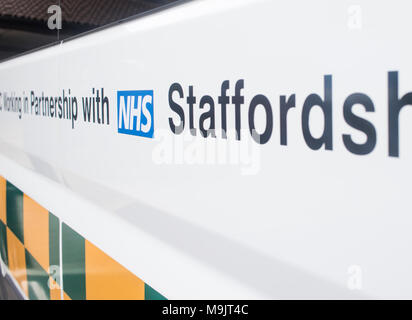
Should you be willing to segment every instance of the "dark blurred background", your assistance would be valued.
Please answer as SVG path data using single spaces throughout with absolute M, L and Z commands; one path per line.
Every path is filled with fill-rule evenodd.
M 169 4 L 178 0 L 59 0 L 0 0 L 0 61 L 30 50 L 52 43 L 57 42 L 82 33 L 114 22 L 119 21 L 144 12 Z M 54 13 L 48 13 L 48 8 L 53 5 L 60 5 L 62 16 L 62 30 L 52 30 L 48 28 L 48 20 Z

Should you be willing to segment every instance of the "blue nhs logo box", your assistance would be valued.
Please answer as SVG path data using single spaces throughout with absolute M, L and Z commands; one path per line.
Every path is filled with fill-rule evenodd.
M 154 128 L 154 111 L 153 90 L 144 90 L 140 91 L 118 91 L 117 94 L 118 133 L 140 136 L 149 138 L 153 138 Z

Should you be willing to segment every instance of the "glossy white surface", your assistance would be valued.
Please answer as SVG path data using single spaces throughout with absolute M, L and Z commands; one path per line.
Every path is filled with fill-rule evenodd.
M 412 24 L 410 17 L 411 4 L 406 1 L 359 1 L 362 11 L 362 29 L 348 27 L 350 1 L 197 0 L 193 1 L 0 64 L 0 91 L 34 91 L 53 96 L 68 88 L 78 97 L 91 93 L 91 88 L 104 88 L 110 102 L 110 126 L 76 123 L 73 130 L 69 121 L 23 115 L 21 121 L 15 113 L 0 112 L 0 174 L 9 180 L 168 298 L 412 298 L 411 256 L 412 220 L 409 202 L 412 152 L 411 107 L 403 108 L 400 124 L 400 158 L 389 158 L 387 152 L 387 71 L 399 70 L 399 96 L 412 90 L 411 43 L 408 39 Z M 173 138 L 184 144 L 185 136 L 176 136 L 170 131 L 168 117 L 175 117 L 168 104 L 168 89 L 173 82 L 180 82 L 187 96 L 188 85 L 193 85 L 199 98 L 206 93 L 218 98 L 222 81 L 231 80 L 230 96 L 237 79 L 245 79 L 245 104 L 260 92 L 270 99 L 274 114 L 274 129 L 270 142 L 260 147 L 249 141 L 257 168 L 250 174 L 244 174 L 245 164 L 159 164 L 156 157 L 161 138 Z M 307 147 L 303 138 L 300 120 L 304 99 L 311 93 L 323 94 L 323 77 L 326 73 L 333 75 L 333 151 L 313 151 Z M 117 134 L 116 90 L 154 90 L 155 140 Z M 368 156 L 357 156 L 346 151 L 341 135 L 349 132 L 362 142 L 363 137 L 345 123 L 342 113 L 343 100 L 352 92 L 364 92 L 372 98 L 376 111 L 367 115 L 361 108 L 357 112 L 373 123 L 377 131 L 377 146 Z M 297 107 L 288 114 L 288 147 L 279 144 L 279 95 L 294 94 Z M 362 290 L 350 290 L 348 268 L 355 265 L 362 269 Z M 311 123 L 314 133 L 322 131 L 322 117 L 314 111 Z M 230 146 L 237 143 L 227 139 Z

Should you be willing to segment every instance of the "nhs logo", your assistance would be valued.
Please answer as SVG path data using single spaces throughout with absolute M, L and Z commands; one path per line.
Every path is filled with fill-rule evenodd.
M 153 138 L 154 128 L 154 123 L 153 90 L 145 90 L 141 91 L 118 91 L 117 94 L 118 133 L 140 136 L 149 138 Z

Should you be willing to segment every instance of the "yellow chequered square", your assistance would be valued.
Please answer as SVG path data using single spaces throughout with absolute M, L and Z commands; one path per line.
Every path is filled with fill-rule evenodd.
M 85 244 L 85 260 L 86 282 L 86 299 L 88 300 L 121 299 L 144 300 L 144 282 L 136 276 L 107 255 L 102 251 L 88 241 L 86 239 Z
M 32 199 L 25 194 L 23 200 L 24 226 L 24 237 L 25 247 L 43 268 L 47 273 L 49 268 L 49 212 Z
M 55 281 L 50 277 L 49 277 L 50 295 L 50 300 L 62 300 L 61 297 L 61 289 L 57 282 Z
M 7 225 L 7 221 L 6 204 L 6 188 L 7 188 L 6 184 L 6 180 L 2 177 L 0 175 L 0 221 L 1 221 L 6 225 Z
M 26 266 L 25 249 L 23 245 L 20 241 L 8 227 L 7 229 L 7 233 L 8 255 L 9 269 L 13 276 L 27 296 L 28 296 L 28 292 L 27 273 Z

